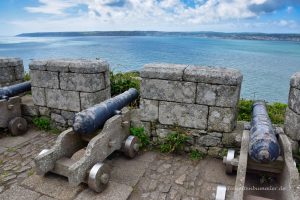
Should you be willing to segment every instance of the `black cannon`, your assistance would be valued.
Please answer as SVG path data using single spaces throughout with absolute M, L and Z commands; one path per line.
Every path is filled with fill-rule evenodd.
M 297 193 L 299 178 L 299 174 L 293 159 L 291 144 L 288 137 L 280 127 L 273 128 L 271 121 L 268 115 L 266 105 L 264 101 L 255 101 L 252 108 L 252 118 L 250 130 L 243 130 L 239 155 L 235 156 L 235 149 L 228 149 L 227 156 L 223 158 L 223 162 L 226 166 L 226 173 L 232 174 L 233 171 L 236 171 L 236 179 L 233 197 L 229 198 L 234 200 L 247 199 L 285 199 L 298 200 Z M 262 186 L 261 179 L 257 182 L 261 174 L 267 174 L 271 181 L 267 183 L 267 187 L 272 188 L 280 187 L 289 189 L 277 190 L 268 189 L 264 192 L 258 188 Z M 227 200 L 226 195 L 226 187 L 220 185 L 217 189 L 217 196 L 221 200 Z M 259 189 L 257 190 L 243 190 L 250 186 Z M 267 188 L 264 185 L 263 188 Z
M 90 188 L 97 192 L 103 191 L 109 182 L 111 168 L 104 161 L 109 155 L 115 151 L 121 151 L 132 159 L 137 153 L 139 149 L 138 140 L 135 136 L 130 135 L 130 122 L 131 110 L 124 107 L 135 100 L 138 96 L 137 90 L 133 89 L 129 90 L 113 98 L 107 100 L 103 102 L 76 114 L 75 121 L 73 127 L 61 133 L 57 139 L 55 145 L 50 149 L 43 150 L 35 159 L 36 168 L 38 175 L 43 175 L 50 171 L 57 174 L 67 177 L 70 184 L 75 186 L 83 182 L 88 184 Z
M 18 95 L 24 92 L 32 90 L 31 89 L 31 83 L 28 81 L 29 82 L 25 82 L 18 84 L 1 88 L 0 89 L 0 128 L 8 128 L 12 135 L 18 135 L 27 131 L 27 123 L 25 119 L 21 117 L 21 99 Z
M 258 162 L 268 162 L 276 160 L 280 154 L 280 147 L 274 130 L 270 119 L 267 112 L 266 106 L 264 101 L 257 101 L 253 103 L 252 117 L 250 133 L 249 152 L 249 156 L 254 160 Z
M 76 114 L 74 122 L 73 127 L 74 132 L 84 134 L 89 134 L 95 132 L 98 128 L 102 127 L 107 120 L 113 116 L 120 113 L 120 110 L 124 107 L 138 98 L 138 93 L 136 89 L 132 88 L 123 93 L 96 105 Z
M 0 88 L 0 99 L 9 99 L 7 98 L 12 97 L 25 92 L 31 90 L 31 85 L 30 81 L 26 81 L 28 82 L 25 82 L 6 87 Z

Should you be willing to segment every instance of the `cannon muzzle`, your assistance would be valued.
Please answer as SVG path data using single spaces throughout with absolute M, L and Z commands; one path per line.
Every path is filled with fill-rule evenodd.
M 82 134 L 88 134 L 92 133 L 103 126 L 106 121 L 113 116 L 119 113 L 121 109 L 138 98 L 138 92 L 136 89 L 132 88 L 123 93 L 107 100 L 103 102 L 80 112 L 75 115 L 75 119 L 74 121 L 73 128 L 74 132 Z
M 264 163 L 276 160 L 280 154 L 280 148 L 274 129 L 273 129 L 271 121 L 267 112 L 266 106 L 264 101 L 257 101 L 253 103 L 252 117 L 250 133 L 249 155 L 252 159 L 258 162 L 264 162 Z
M 15 96 L 24 92 L 32 90 L 31 89 L 31 83 L 32 82 L 28 81 L 26 82 L 25 82 L 9 86 L 1 88 L 0 89 L 0 100 L 3 99 L 7 99 L 7 98 Z

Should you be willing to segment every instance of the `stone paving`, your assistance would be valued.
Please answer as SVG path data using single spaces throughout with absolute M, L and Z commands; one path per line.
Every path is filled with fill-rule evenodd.
M 112 166 L 111 179 L 108 186 L 104 192 L 98 194 L 90 190 L 85 184 L 75 187 L 69 185 L 66 178 L 52 174 L 48 174 L 44 177 L 37 176 L 33 169 L 33 159 L 42 149 L 50 147 L 53 143 L 55 139 L 54 135 L 48 134 L 34 130 L 21 137 L 7 137 L 0 139 L 0 145 L 5 150 L 0 154 L 2 162 L 0 168 L 2 176 L 1 183 L 0 200 L 6 200 L 35 199 L 39 200 L 68 199 L 82 200 L 87 199 L 100 200 L 123 200 L 156 199 L 209 200 L 215 198 L 215 190 L 218 184 L 224 184 L 228 186 L 233 186 L 235 181 L 235 176 L 229 176 L 225 174 L 225 170 L 221 160 L 210 158 L 198 161 L 192 161 L 188 158 L 183 156 L 166 154 L 162 154 L 158 152 L 143 152 L 134 159 L 129 159 L 125 157 L 120 153 L 113 154 L 106 162 Z M 228 196 L 233 195 L 229 190 Z
M 7 136 L 0 139 L 0 193 L 4 191 L 14 184 L 23 180 L 33 174 L 34 174 L 34 164 L 33 160 L 34 156 L 38 154 L 41 150 L 45 148 L 49 148 L 54 142 L 56 137 L 55 135 L 39 131 L 35 129 L 32 129 L 24 135 L 15 137 Z

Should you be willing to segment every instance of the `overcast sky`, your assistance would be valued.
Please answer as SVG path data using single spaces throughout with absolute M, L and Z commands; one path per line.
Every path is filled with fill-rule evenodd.
M 0 35 L 13 35 L 26 32 L 74 31 L 98 31 L 121 30 L 147 30 L 170 31 L 211 31 L 234 32 L 253 32 L 300 33 L 300 0 L 0 0 Z

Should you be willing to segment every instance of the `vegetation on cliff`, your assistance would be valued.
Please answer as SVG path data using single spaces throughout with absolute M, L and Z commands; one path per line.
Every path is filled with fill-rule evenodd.
M 267 103 L 267 108 L 269 116 L 273 124 L 283 124 L 284 122 L 285 113 L 287 106 L 288 105 L 283 103 L 277 102 L 273 102 L 275 103 Z M 242 99 L 239 101 L 238 112 L 238 120 L 243 121 L 251 121 L 251 117 L 252 111 L 253 100 L 250 100 Z

